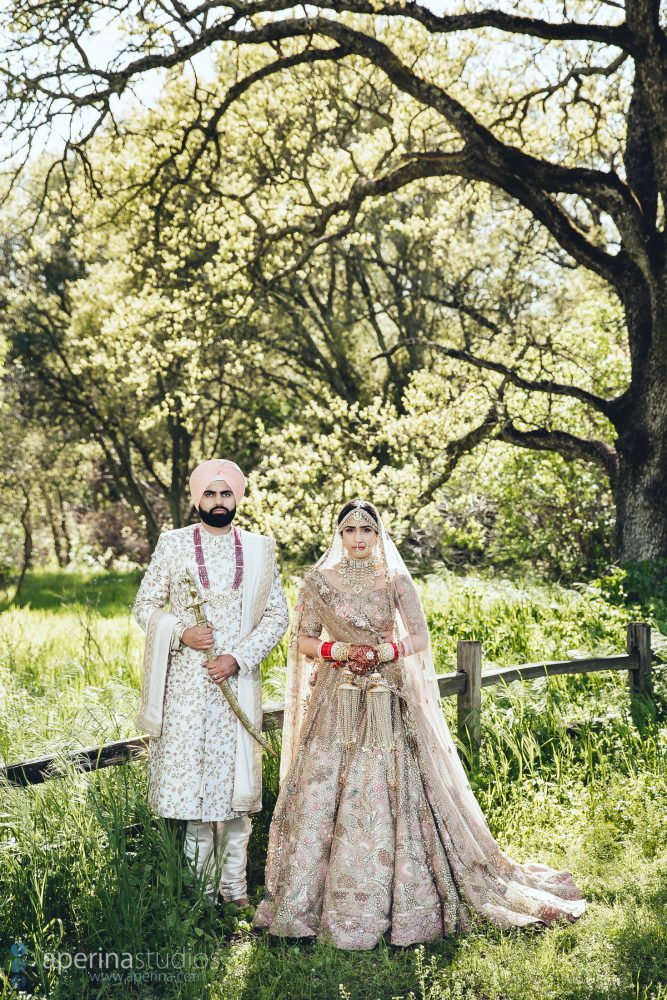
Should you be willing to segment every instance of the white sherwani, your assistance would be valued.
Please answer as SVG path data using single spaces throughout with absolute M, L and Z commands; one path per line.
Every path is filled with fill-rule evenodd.
M 149 782 L 148 801 L 157 816 L 213 822 L 234 819 L 262 807 L 256 800 L 243 808 L 232 809 L 238 721 L 218 685 L 208 676 L 204 654 L 179 644 L 182 627 L 196 624 L 186 577 L 188 571 L 196 581 L 200 595 L 205 594 L 199 580 L 192 526 L 162 533 L 132 608 L 136 619 L 145 631 L 154 613 L 168 604 L 177 621 L 173 629 L 166 679 L 161 734 L 150 738 L 148 765 Z M 244 588 L 232 591 L 235 572 L 234 532 L 216 536 L 200 525 L 201 539 L 212 599 L 204 609 L 215 630 L 217 653 L 231 653 L 237 659 L 240 674 L 258 677 L 262 660 L 279 643 L 288 626 L 288 609 L 275 560 L 269 568 L 272 575 L 267 603 L 262 617 L 245 637 L 240 639 Z M 249 542 L 259 538 L 243 530 L 244 553 Z M 245 558 L 244 577 L 258 570 Z M 240 679 L 235 674 L 228 682 L 236 695 Z M 227 603 L 217 605 L 214 597 L 227 594 Z

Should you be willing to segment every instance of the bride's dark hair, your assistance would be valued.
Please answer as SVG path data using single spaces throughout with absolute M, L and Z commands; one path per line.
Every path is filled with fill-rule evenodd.
M 369 504 L 365 502 L 360 504 L 358 502 L 352 501 L 343 506 L 338 516 L 337 523 L 340 524 L 345 517 L 355 508 L 359 507 L 365 511 L 372 519 L 379 528 L 378 519 L 374 508 Z

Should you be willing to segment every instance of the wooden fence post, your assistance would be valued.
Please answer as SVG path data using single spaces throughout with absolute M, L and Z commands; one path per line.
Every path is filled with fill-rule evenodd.
M 458 737 L 464 742 L 467 734 L 474 750 L 478 750 L 481 743 L 481 685 L 482 649 L 480 641 L 471 641 L 459 640 L 457 647 L 457 672 L 464 673 L 466 677 L 466 685 L 465 690 L 457 695 L 457 723 Z
M 631 696 L 638 695 L 651 696 L 653 691 L 652 674 L 651 627 L 645 622 L 629 622 L 627 628 L 627 651 L 629 655 L 637 655 L 639 659 L 638 669 L 628 670 Z

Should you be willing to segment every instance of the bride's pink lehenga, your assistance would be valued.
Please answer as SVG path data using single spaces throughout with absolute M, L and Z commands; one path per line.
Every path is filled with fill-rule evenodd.
M 297 620 L 292 634 L 283 747 L 283 778 L 270 829 L 265 898 L 256 911 L 255 924 L 275 935 L 325 938 L 344 949 L 372 949 L 384 934 L 391 944 L 406 945 L 428 941 L 469 927 L 470 909 L 502 927 L 551 923 L 558 918 L 577 919 L 587 906 L 570 873 L 539 864 L 520 864 L 507 857 L 497 846 L 471 789 L 442 715 L 424 615 L 417 591 L 390 539 L 382 529 L 387 586 L 358 595 L 337 588 L 335 572 L 322 561 L 306 577 L 297 606 Z M 357 679 L 362 693 L 355 742 L 347 748 L 339 737 L 337 705 L 341 672 L 316 659 L 315 676 L 309 683 L 311 663 L 298 653 L 299 634 L 368 645 L 396 639 L 398 624 L 410 655 L 385 665 L 382 671 L 391 691 L 392 748 L 378 749 L 367 736 L 366 690 L 371 682 L 368 675 Z

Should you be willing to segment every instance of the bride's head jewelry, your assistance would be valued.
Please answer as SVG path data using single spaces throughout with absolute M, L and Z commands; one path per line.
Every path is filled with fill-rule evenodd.
M 367 525 L 373 528 L 377 532 L 379 532 L 379 526 L 376 513 L 372 505 L 360 498 L 355 499 L 344 505 L 339 515 L 337 528 L 341 533 L 347 525 Z

